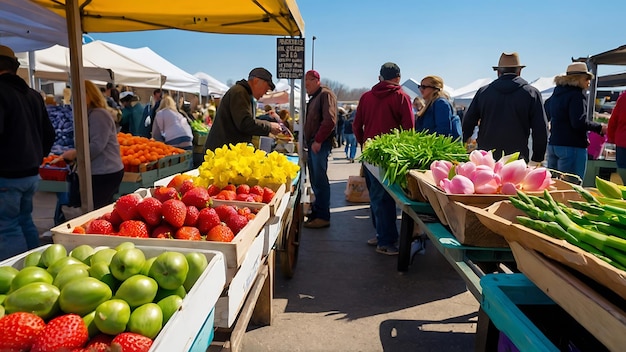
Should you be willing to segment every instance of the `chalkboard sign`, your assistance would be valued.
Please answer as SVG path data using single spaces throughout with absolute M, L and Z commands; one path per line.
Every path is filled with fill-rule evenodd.
M 304 58 L 305 51 L 304 47 L 305 43 L 305 38 L 277 38 L 277 77 L 280 79 L 301 79 L 304 75 Z

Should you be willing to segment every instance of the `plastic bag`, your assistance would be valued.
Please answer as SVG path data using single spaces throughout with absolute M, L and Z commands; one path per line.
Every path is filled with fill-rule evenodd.
M 361 176 L 349 176 L 347 186 L 345 192 L 346 200 L 350 202 L 359 203 L 370 203 L 369 194 L 366 183 L 365 178 Z

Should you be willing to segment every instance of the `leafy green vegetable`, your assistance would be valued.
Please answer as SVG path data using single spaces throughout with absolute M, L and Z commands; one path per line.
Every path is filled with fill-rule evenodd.
M 409 169 L 428 169 L 433 161 L 440 160 L 456 161 L 460 162 L 469 160 L 466 149 L 461 142 L 454 140 L 450 137 L 427 133 L 422 131 L 418 132 L 411 130 L 401 130 L 395 129 L 389 133 L 377 136 L 366 142 L 365 146 L 359 159 L 379 167 L 385 171 L 384 178 L 391 184 L 396 183 L 403 188 L 407 188 L 406 174 Z

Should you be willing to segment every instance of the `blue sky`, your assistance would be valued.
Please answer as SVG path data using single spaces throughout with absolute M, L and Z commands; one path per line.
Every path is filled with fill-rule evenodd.
M 298 6 L 305 22 L 306 54 L 306 68 L 311 69 L 311 37 L 316 36 L 314 65 L 323 78 L 339 82 L 351 88 L 369 87 L 376 83 L 380 66 L 387 61 L 394 61 L 401 67 L 403 81 L 409 78 L 418 79 L 431 74 L 442 76 L 447 86 L 458 88 L 480 78 L 496 78 L 492 69 L 502 52 L 518 51 L 522 64 L 528 66 L 521 72 L 524 78 L 531 81 L 541 76 L 551 76 L 564 72 L 572 57 L 594 55 L 626 44 L 623 25 L 626 12 L 626 0 L 607 0 L 600 2 L 573 0 L 527 0 L 523 1 L 489 0 L 464 1 L 460 0 L 419 1 L 415 0 L 359 1 L 337 0 L 298 0 Z M 181 31 L 149 31 L 145 32 L 106 34 L 97 33 L 89 34 L 94 38 L 133 48 L 146 46 L 189 73 L 203 71 L 225 83 L 231 83 L 246 76 L 253 67 L 263 66 L 276 73 L 276 37 L 266 36 L 212 34 Z M 626 67 L 600 66 L 600 75 L 624 71 Z

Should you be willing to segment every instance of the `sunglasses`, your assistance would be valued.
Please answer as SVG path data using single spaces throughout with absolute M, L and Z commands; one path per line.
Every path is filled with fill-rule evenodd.
M 435 89 L 439 89 L 433 86 L 422 85 L 418 85 L 418 89 L 424 90 L 424 89 L 428 88 Z

